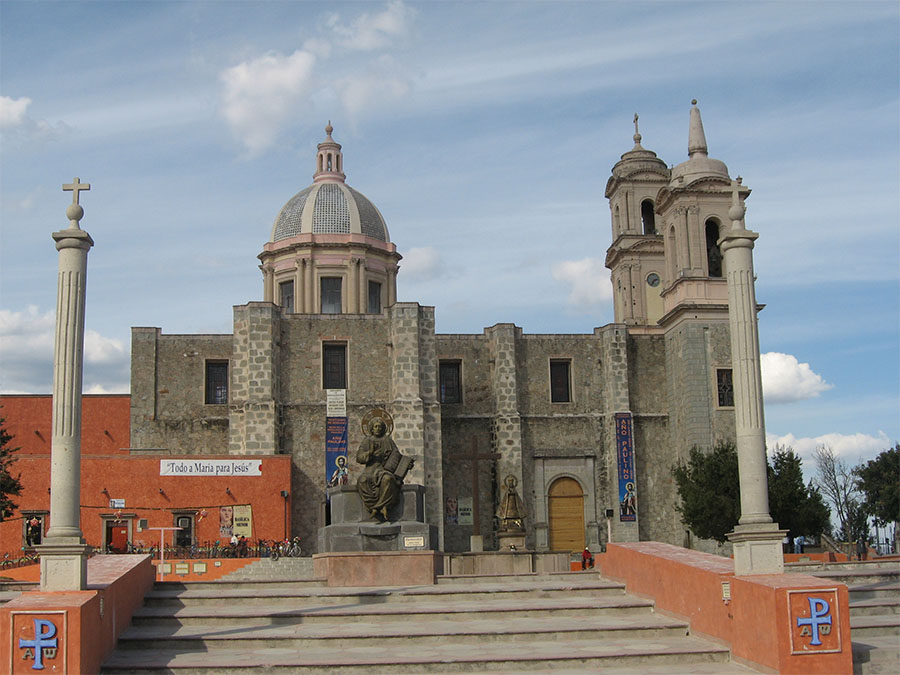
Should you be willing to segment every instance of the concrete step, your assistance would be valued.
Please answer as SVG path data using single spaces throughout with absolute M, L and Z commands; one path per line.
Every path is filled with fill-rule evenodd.
M 401 618 L 412 623 L 420 621 L 484 618 L 500 621 L 524 617 L 573 616 L 648 613 L 652 611 L 651 601 L 624 596 L 613 597 L 588 596 L 562 600 L 555 598 L 541 598 L 502 600 L 477 600 L 446 602 L 439 599 L 409 603 L 379 602 L 375 597 L 372 604 L 317 605 L 302 601 L 263 605 L 255 605 L 230 602 L 218 606 L 156 607 L 142 607 L 133 616 L 133 625 L 165 625 L 172 626 L 196 624 L 244 626 L 262 626 L 303 622 L 310 623 L 380 621 Z
M 393 673 L 515 671 L 567 668 L 576 668 L 582 671 L 600 669 L 606 665 L 635 666 L 654 663 L 671 665 L 701 662 L 723 664 L 730 658 L 727 649 L 690 636 L 645 639 L 617 639 L 601 641 L 560 639 L 531 641 L 526 649 L 512 649 L 506 644 L 481 644 L 475 649 L 456 644 L 437 644 L 425 646 L 410 642 L 406 647 L 376 649 L 345 644 L 321 646 L 301 651 L 280 648 L 242 649 L 238 648 L 218 650 L 212 653 L 183 651 L 175 649 L 118 651 L 104 664 L 103 673 L 130 673 L 152 670 L 181 673 L 251 673 L 276 670 L 307 673 Z
M 854 673 L 859 673 L 864 675 L 873 674 L 888 674 L 895 675 L 900 669 L 900 642 L 895 635 L 885 636 L 873 636 L 854 637 L 852 645 L 853 655 Z
M 672 637 L 688 635 L 688 623 L 655 614 L 628 617 L 531 617 L 508 619 L 500 623 L 487 619 L 469 619 L 465 621 L 438 620 L 416 623 L 397 621 L 380 623 L 368 622 L 329 624 L 301 624 L 260 627 L 239 636 L 228 626 L 198 625 L 177 628 L 154 626 L 129 628 L 120 638 L 120 649 L 149 649 L 161 643 L 187 651 L 226 649 L 235 647 L 235 640 L 248 649 L 275 648 L 309 649 L 329 642 L 337 652 L 349 640 L 354 645 L 378 646 L 401 648 L 414 638 L 417 645 L 446 644 L 454 643 L 467 645 L 502 642 L 527 642 L 557 638 L 559 634 L 564 634 L 567 640 L 599 640 L 610 639 Z
M 860 600 L 855 600 L 851 595 L 851 600 L 849 605 L 851 616 L 882 615 L 893 615 L 900 614 L 900 598 L 891 598 L 877 597 Z
M 850 622 L 852 640 L 863 639 L 873 636 L 900 636 L 900 615 L 892 614 L 866 615 L 859 616 L 851 613 Z
M 472 584 L 513 582 L 515 583 L 540 582 L 547 579 L 562 580 L 560 579 L 578 580 L 587 578 L 600 579 L 599 573 L 595 571 L 575 572 L 565 571 L 541 574 L 537 573 L 515 574 L 456 575 L 441 575 L 437 577 L 437 585 L 456 584 Z
M 264 579 L 240 581 L 229 581 L 224 578 L 212 581 L 181 582 L 177 581 L 169 581 L 155 582 L 154 590 L 190 590 L 213 589 L 218 590 L 244 588 L 251 588 L 263 591 L 267 589 L 290 589 L 302 587 L 311 588 L 323 587 L 327 584 L 325 579 L 286 579 L 282 578 L 269 580 Z
M 548 580 L 542 583 L 518 584 L 487 583 L 476 586 L 449 585 L 445 586 L 370 588 L 338 588 L 299 586 L 295 587 L 261 588 L 255 584 L 251 587 L 207 588 L 194 590 L 154 589 L 144 598 L 147 607 L 181 607 L 238 603 L 248 605 L 269 605 L 285 601 L 298 603 L 304 600 L 316 605 L 334 605 L 409 602 L 439 598 L 443 603 L 484 599 L 485 595 L 492 599 L 541 598 L 564 598 L 588 595 L 624 595 L 623 584 L 599 580 L 576 584 L 565 581 Z

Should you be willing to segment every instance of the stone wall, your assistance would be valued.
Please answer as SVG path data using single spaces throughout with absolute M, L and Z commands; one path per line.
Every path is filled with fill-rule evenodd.
M 224 454 L 228 445 L 228 405 L 206 405 L 205 400 L 206 361 L 230 361 L 232 352 L 232 335 L 163 335 L 158 327 L 137 327 L 132 329 L 130 447 L 163 449 L 175 454 Z

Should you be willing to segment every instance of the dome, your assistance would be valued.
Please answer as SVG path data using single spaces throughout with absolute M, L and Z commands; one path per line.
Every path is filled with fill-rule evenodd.
M 368 198 L 345 183 L 341 145 L 332 138 L 333 129 L 330 123 L 326 127 L 327 138 L 317 146 L 316 170 L 313 176 L 313 184 L 294 195 L 283 207 L 276 218 L 272 228 L 270 242 L 277 242 L 302 234 L 360 234 L 386 243 L 390 241 L 386 223 L 378 210 Z
M 277 216 L 273 225 L 270 241 L 275 242 L 301 234 L 361 234 L 385 242 L 389 241 L 387 226 L 379 211 L 366 196 L 341 182 L 322 182 L 305 188 L 289 199 Z
M 714 178 L 723 179 L 730 182 L 727 166 L 720 160 L 709 157 L 705 135 L 699 110 L 696 105 L 697 101 L 693 99 L 690 114 L 689 143 L 689 159 L 672 168 L 670 186 L 686 185 L 703 178 Z

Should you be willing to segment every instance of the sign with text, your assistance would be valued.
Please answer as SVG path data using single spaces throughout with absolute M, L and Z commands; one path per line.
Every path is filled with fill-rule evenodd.
M 458 523 L 461 525 L 474 525 L 473 512 L 473 501 L 471 497 L 461 497 L 458 501 Z
M 235 505 L 233 508 L 233 534 L 239 538 L 243 536 L 250 539 L 252 535 L 252 507 L 249 505 Z
M 348 485 L 350 480 L 350 468 L 347 455 L 348 431 L 348 421 L 346 417 L 326 417 L 326 444 L 325 471 L 326 485 L 330 487 L 340 485 Z
M 109 508 L 116 509 L 120 509 L 125 508 L 125 499 L 115 498 L 117 499 L 109 499 Z
M 12 611 L 10 615 L 12 626 L 12 656 L 11 673 L 30 673 L 36 670 L 51 673 L 63 673 L 68 672 L 66 661 L 67 615 L 65 611 Z
M 627 522 L 636 520 L 637 501 L 636 488 L 635 461 L 634 457 L 632 416 L 630 412 L 619 412 L 614 415 L 619 489 L 619 507 L 620 521 Z
M 328 389 L 326 392 L 326 417 L 346 417 L 346 389 Z
M 261 460 L 194 460 L 182 459 L 170 460 L 160 460 L 160 476 L 203 476 L 207 477 L 226 476 L 261 476 Z
M 838 599 L 837 589 L 805 589 L 788 591 L 788 607 L 790 614 L 791 646 L 793 654 L 816 654 L 840 652 L 842 648 Z

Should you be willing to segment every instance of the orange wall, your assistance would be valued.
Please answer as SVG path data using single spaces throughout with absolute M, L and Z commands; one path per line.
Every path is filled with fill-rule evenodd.
M 291 457 L 286 455 L 262 456 L 203 456 L 202 459 L 261 459 L 261 476 L 232 477 L 160 476 L 160 460 L 182 459 L 195 460 L 201 457 L 160 455 L 150 456 L 93 455 L 82 457 L 81 488 L 81 528 L 87 543 L 98 548 L 103 545 L 104 522 L 100 514 L 113 514 L 117 511 L 109 507 L 109 499 L 126 499 L 121 515 L 136 514 L 133 520 L 132 541 L 159 545 L 159 531 L 137 531 L 137 519 L 146 518 L 150 527 L 170 527 L 174 525 L 173 509 L 196 510 L 196 537 L 200 543 L 220 539 L 218 507 L 228 505 L 252 504 L 253 539 L 279 539 L 285 537 L 285 501 L 280 492 L 291 490 Z M 48 456 L 21 455 L 14 469 L 21 471 L 22 495 L 16 498 L 20 510 L 49 510 L 50 460 Z M 13 557 L 19 553 L 22 545 L 22 521 L 17 512 L 12 518 L 0 524 L 0 555 L 7 552 Z M 165 542 L 172 543 L 170 532 Z M 288 520 L 291 507 L 287 504 Z
M 130 445 L 130 395 L 84 395 L 82 399 L 82 455 L 98 454 L 105 455 L 116 454 L 127 455 L 127 449 Z M 12 446 L 20 448 L 19 456 L 27 454 L 50 454 L 52 435 L 52 395 L 0 395 L 0 417 L 5 418 L 4 426 L 13 437 Z

